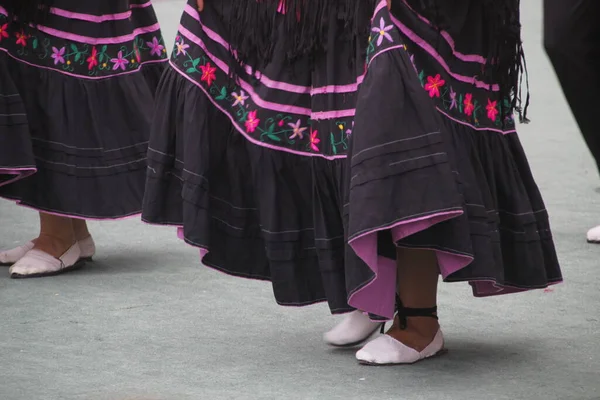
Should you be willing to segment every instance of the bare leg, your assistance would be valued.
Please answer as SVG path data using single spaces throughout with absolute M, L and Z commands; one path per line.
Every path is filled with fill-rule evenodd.
M 81 219 L 72 219 L 73 228 L 75 237 L 77 241 L 80 241 L 89 238 L 91 235 L 88 229 L 86 221 Z
M 437 306 L 437 290 L 439 275 L 439 270 L 435 253 L 428 250 L 399 249 L 397 254 L 398 276 L 398 292 L 404 307 L 415 309 L 431 308 Z M 407 329 L 401 329 L 398 316 L 395 318 L 394 324 L 387 334 L 406 345 L 420 352 L 431 343 L 439 329 L 439 324 L 436 319 L 429 317 L 407 317 Z
M 35 248 L 45 252 L 57 258 L 61 256 L 76 242 L 72 222 L 70 218 L 57 216 L 40 212 L 40 232 L 39 236 L 35 241 Z

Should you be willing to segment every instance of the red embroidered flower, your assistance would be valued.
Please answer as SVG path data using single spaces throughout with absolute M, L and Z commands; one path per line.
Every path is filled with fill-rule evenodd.
M 438 74 L 434 77 L 430 77 L 432 76 L 427 77 L 427 82 L 424 87 L 429 93 L 429 95 L 431 98 L 435 97 L 439 98 L 440 96 L 440 88 L 444 86 L 445 82 L 445 80 L 441 79 L 441 78 L 440 74 Z
M 278 126 L 281 127 L 285 126 L 284 125 L 284 120 L 282 119 L 278 122 Z
M 489 99 L 488 98 L 488 103 L 486 107 L 487 113 L 488 118 L 492 121 L 496 121 L 497 116 L 499 112 L 497 109 L 497 101 L 493 101 L 493 102 Z
M 216 73 L 216 68 L 212 67 L 210 63 L 208 63 L 205 65 L 200 66 L 202 73 L 201 81 L 206 82 L 209 87 L 216 78 L 215 71 Z
M 472 100 L 472 93 L 471 95 L 470 93 L 465 95 L 465 98 L 463 102 L 464 104 L 464 113 L 469 116 L 472 116 L 473 112 L 474 112 L 475 108 L 474 104 Z
M 259 124 L 260 120 L 257 116 L 257 111 L 251 111 L 250 113 L 249 111 L 245 124 L 246 130 L 248 133 L 252 133 L 255 131 Z
M 16 44 L 20 45 L 24 47 L 27 46 L 27 41 L 28 37 L 22 30 L 20 33 L 16 33 L 16 35 L 17 39 Z
M 318 145 L 319 144 L 321 140 L 318 137 L 318 132 L 319 131 L 315 130 L 310 133 L 310 139 L 309 137 L 310 145 L 311 149 L 316 152 L 320 152 Z
M 96 47 L 93 47 L 92 50 L 90 57 L 87 58 L 88 66 L 88 70 L 92 70 L 94 67 L 98 65 L 97 55 L 97 51 Z
M 0 26 L 0 40 L 1 42 L 3 38 L 8 38 L 9 36 L 7 29 L 8 31 L 8 25 L 7 23 L 5 24 Z

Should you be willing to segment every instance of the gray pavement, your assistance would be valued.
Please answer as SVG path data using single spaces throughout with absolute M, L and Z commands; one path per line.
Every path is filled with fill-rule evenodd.
M 600 277 L 600 246 L 585 244 L 585 230 L 600 222 L 600 181 L 541 48 L 541 0 L 525 0 L 523 18 L 533 98 L 530 125 L 521 127 L 521 137 L 551 214 L 555 238 L 567 282 L 550 292 L 536 292 L 493 299 L 473 299 L 467 284 L 442 285 L 440 307 L 450 352 L 446 357 L 403 368 L 373 368 L 357 366 L 352 351 L 329 350 L 321 341 L 321 334 L 335 322 L 324 305 L 301 309 L 276 307 L 269 284 L 228 277 L 199 265 L 198 252 L 177 240 L 173 230 L 144 225 L 136 220 L 90 224 L 98 245 L 97 261 L 81 271 L 48 279 L 9 281 L 6 271 L 0 269 L 0 400 L 75 400 L 320 399 L 499 400 L 508 399 L 583 400 L 600 399 L 600 293 L 596 286 Z M 0 249 L 19 244 L 33 237 L 37 228 L 36 213 L 4 201 L 0 202 Z M 156 5 L 168 43 L 172 43 L 184 0 L 157 0 Z

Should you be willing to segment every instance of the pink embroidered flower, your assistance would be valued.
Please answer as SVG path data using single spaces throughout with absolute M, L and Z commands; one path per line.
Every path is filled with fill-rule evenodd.
M 439 98 L 440 96 L 440 88 L 444 86 L 445 82 L 445 80 L 441 79 L 441 78 L 440 74 L 438 74 L 434 77 L 428 76 L 427 78 L 427 82 L 425 85 L 425 89 L 429 92 L 429 96 L 432 98 L 436 97 Z
M 255 131 L 259 124 L 260 120 L 257 116 L 257 111 L 251 111 L 250 113 L 249 111 L 245 124 L 246 130 L 248 133 L 252 133 Z
M 318 145 L 319 144 L 321 140 L 318 137 L 318 132 L 317 130 L 310 132 L 310 146 L 313 151 L 318 152 L 320 151 Z
M 17 38 L 16 44 L 20 45 L 24 47 L 27 46 L 27 40 L 28 36 L 22 31 L 19 33 L 17 33 L 15 34 Z
M 474 104 L 472 100 L 472 93 L 471 95 L 470 93 L 465 95 L 465 98 L 463 102 L 464 104 L 464 113 L 469 116 L 472 116 L 473 113 L 475 108 Z
M 355 121 L 352 121 L 352 127 L 346 130 L 346 134 L 347 136 L 351 136 L 354 128 Z
M 288 123 L 288 126 L 292 128 L 293 132 L 291 136 L 289 138 L 290 140 L 296 138 L 303 139 L 304 132 L 308 128 L 304 127 L 301 127 L 301 121 L 300 119 L 295 123 Z
M 284 123 L 284 120 L 282 119 L 278 122 L 278 126 L 281 127 L 283 127 Z
M 451 87 L 450 90 L 450 94 L 451 104 L 449 109 L 451 110 L 458 107 L 457 100 L 457 94 Z
M 235 100 L 235 101 L 232 106 L 234 107 L 238 105 L 240 105 L 244 106 L 245 105 L 245 101 L 249 98 L 243 90 L 241 90 L 239 94 L 235 92 L 232 93 L 232 95 Z
M 125 71 L 127 63 L 128 65 L 129 63 L 130 62 L 123 57 L 123 53 L 124 52 L 120 51 L 117 54 L 117 58 L 110 59 L 112 60 L 110 61 L 114 64 L 112 69 L 115 71 L 120 68 L 121 70 Z
M 7 29 L 8 31 L 8 25 L 7 23 L 3 25 L 0 25 L 0 40 L 1 42 L 3 38 L 8 38 L 9 36 Z
M 216 78 L 215 71 L 216 73 L 216 68 L 212 67 L 210 63 L 208 63 L 205 65 L 200 66 L 202 73 L 201 81 L 206 82 L 209 87 Z
M 488 118 L 492 121 L 496 121 L 497 116 L 499 112 L 497 109 L 497 101 L 493 101 L 493 102 L 489 99 L 488 98 L 488 103 L 486 107 L 487 113 Z
M 88 57 L 86 61 L 87 61 L 88 65 L 88 70 L 92 70 L 94 67 L 98 65 L 98 61 L 97 56 L 98 53 L 96 47 L 93 47 L 92 50 L 90 57 Z
M 164 48 L 164 46 L 160 44 L 159 39 L 158 41 L 157 37 L 153 37 L 152 41 L 146 43 L 150 49 L 151 49 L 150 54 L 151 55 L 161 56 Z
M 180 42 L 176 42 L 177 53 L 175 54 L 178 56 L 182 54 L 185 55 L 187 55 L 186 48 L 187 50 L 190 46 L 189 45 L 184 43 L 184 42 L 182 38 Z
M 373 26 L 372 31 L 379 34 L 378 37 L 376 44 L 379 48 L 383 42 L 384 38 L 386 38 L 389 42 L 393 42 L 393 38 L 392 37 L 388 32 L 393 29 L 393 25 L 389 25 L 387 26 L 386 27 L 384 18 L 383 17 L 380 19 L 380 23 L 379 27 L 374 27 Z
M 63 64 L 65 63 L 64 55 L 67 48 L 63 47 L 60 50 L 55 47 L 52 47 L 52 51 L 53 53 L 50 57 L 54 59 L 54 65 Z

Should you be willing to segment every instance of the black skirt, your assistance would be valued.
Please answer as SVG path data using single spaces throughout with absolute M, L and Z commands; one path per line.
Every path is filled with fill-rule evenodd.
M 353 123 L 358 86 L 364 73 L 364 45 L 356 48 L 343 38 L 344 24 L 332 14 L 328 26 L 327 53 L 301 58 L 291 66 L 285 60 L 286 48 L 279 42 L 275 43 L 273 59 L 264 69 L 256 71 L 247 66 L 239 68 L 234 79 L 230 78 L 233 52 L 227 39 L 226 22 L 236 1 L 225 0 L 215 5 L 207 2 L 204 10 L 199 16 L 194 0 L 190 0 L 183 14 L 170 65 L 159 86 L 148 159 L 149 167 L 143 213 L 145 222 L 178 226 L 182 238 L 189 244 L 198 247 L 204 264 L 235 276 L 271 281 L 278 304 L 299 306 L 327 300 L 333 313 L 349 312 L 345 281 L 344 256 L 346 244 L 342 216 L 344 165 Z
M 436 252 L 442 276 L 448 282 L 470 282 L 475 296 L 488 296 L 544 288 L 562 279 L 550 229 L 547 212 L 515 130 L 513 117 L 502 118 L 498 108 L 505 100 L 498 95 L 498 88 L 480 77 L 484 60 L 477 51 L 484 45 L 475 2 L 464 15 L 455 12 L 456 21 L 447 21 L 455 30 L 441 34 L 403 1 L 395 1 L 391 14 L 383 1 L 376 9 L 368 52 L 368 70 L 360 91 L 348 164 L 348 191 L 344 212 L 348 236 L 353 252 L 347 260 L 346 274 L 351 306 L 385 318 L 393 317 L 396 289 L 396 247 L 432 250 Z
M 0 110 L 10 108 L 12 114 L 20 114 L 18 119 L 0 120 L 0 126 L 8 126 L 11 131 L 17 130 L 10 141 L 5 141 L 6 130 L 1 132 L 3 144 L 0 148 L 0 169 L 10 174 L 14 167 L 23 166 L 36 173 L 0 187 L 0 196 L 39 210 L 73 217 L 107 219 L 129 216 L 140 212 L 145 180 L 147 146 L 149 135 L 154 93 L 166 61 L 166 54 L 157 20 L 150 1 L 140 0 L 112 0 L 97 2 L 83 2 L 72 0 L 56 0 L 47 20 L 35 28 L 20 25 L 9 20 L 0 0 L 0 78 L 3 85 L 8 82 L 12 100 L 0 102 Z M 11 178 L 5 174 L 1 179 L 6 183 Z

